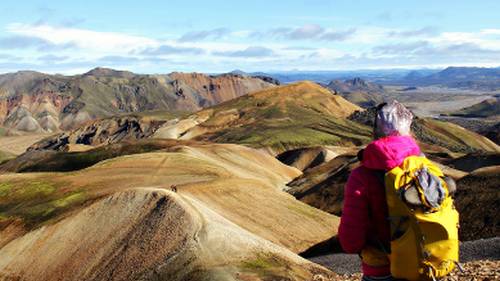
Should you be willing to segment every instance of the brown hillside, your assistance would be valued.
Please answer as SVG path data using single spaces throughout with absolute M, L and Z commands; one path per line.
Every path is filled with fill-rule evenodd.
M 19 72 L 0 75 L 0 126 L 15 130 L 36 133 L 53 132 L 75 128 L 88 121 L 125 113 L 161 110 L 168 111 L 194 111 L 232 99 L 254 91 L 274 86 L 260 78 L 230 74 L 215 76 L 193 73 L 173 73 L 169 75 L 141 75 L 128 72 L 102 68 L 97 68 L 82 75 L 68 76 L 46 74 L 34 72 Z
M 500 209 L 498 202 L 500 202 L 500 166 L 491 166 L 482 168 L 472 172 L 471 174 L 461 179 L 457 183 L 458 191 L 456 195 L 456 204 L 457 208 L 460 213 L 460 217 L 461 227 L 459 231 L 460 236 L 465 240 L 473 240 L 490 237 L 496 237 L 500 236 L 500 221 L 499 217 Z
M 139 188 L 115 193 L 56 223 L 33 231 L 11 242 L 0 249 L 0 279 L 43 280 L 208 280 L 255 280 L 264 274 L 267 278 L 297 280 L 307 280 L 319 275 L 326 277 L 334 275 L 325 269 L 303 259 L 289 251 L 248 232 L 214 212 L 198 200 L 161 189 Z
M 199 73 L 188 73 L 172 72 L 168 76 L 181 84 L 185 85 L 201 95 L 206 97 L 207 101 L 201 106 L 214 105 L 236 98 L 243 95 L 261 90 L 270 86 L 268 82 L 246 76 L 231 74 L 227 74 L 215 76 L 210 76 Z
M 300 174 L 298 170 L 286 166 L 270 156 L 252 149 L 234 145 L 193 144 L 189 146 L 173 146 L 166 152 L 138 154 L 110 159 L 76 173 L 61 173 L 9 174 L 1 175 L 0 207 L 2 211 L 2 223 L 4 227 L 21 219 L 27 232 L 33 227 L 52 221 L 101 197 L 121 190 L 138 187 L 159 187 L 169 189 L 171 185 L 177 185 L 180 194 L 188 195 L 201 201 L 213 210 L 242 227 L 273 242 L 298 252 L 302 251 L 316 243 L 332 237 L 336 232 L 337 218 L 303 204 L 281 190 L 284 184 Z M 280 214 L 280 223 L 274 221 L 275 214 Z

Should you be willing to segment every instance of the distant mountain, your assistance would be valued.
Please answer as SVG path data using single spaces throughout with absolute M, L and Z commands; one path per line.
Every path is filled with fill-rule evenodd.
M 408 73 L 404 78 L 406 80 L 416 80 L 422 78 L 426 76 L 427 75 L 421 72 L 416 70 Z
M 327 84 L 334 80 L 350 80 L 361 77 L 363 80 L 383 85 L 402 85 L 419 86 L 440 85 L 454 87 L 470 88 L 475 86 L 479 89 L 488 89 L 497 86 L 499 68 L 459 67 L 450 67 L 443 69 L 386 69 L 364 70 L 355 70 L 311 71 L 299 71 L 301 70 L 287 71 L 253 72 L 245 72 L 241 70 L 235 70 L 229 73 L 251 76 L 263 76 L 272 77 L 284 84 L 307 80 L 323 84 Z
M 108 68 L 97 67 L 83 74 L 83 76 L 107 77 L 124 78 L 129 79 L 134 78 L 135 74 L 129 71 L 125 71 L 112 69 Z
M 448 81 L 479 80 L 496 80 L 500 78 L 500 68 L 491 68 L 469 67 L 449 67 L 439 72 L 426 77 L 427 80 L 436 79 L 445 79 Z
M 421 86 L 434 85 L 439 85 L 457 88 L 463 88 L 479 90 L 496 90 L 500 88 L 500 68 L 461 67 L 448 67 L 448 68 L 433 74 L 421 77 L 419 73 L 410 73 L 399 82 L 403 83 Z
M 371 107 L 383 102 L 383 98 L 380 94 L 384 93 L 384 89 L 381 85 L 374 83 L 366 81 L 358 77 L 343 81 L 338 80 L 334 80 L 329 83 L 326 87 L 339 94 L 351 102 L 363 107 Z
M 346 81 L 335 80 L 331 81 L 327 86 L 329 88 L 337 92 L 344 93 L 360 92 L 377 93 L 383 93 L 384 91 L 383 86 L 374 83 L 368 82 L 358 77 Z
M 477 104 L 467 107 L 455 112 L 449 114 L 453 116 L 472 117 L 500 117 L 500 97 L 494 97 L 496 98 L 491 98 L 483 101 Z
M 234 70 L 230 72 L 229 73 L 229 74 L 233 74 L 240 75 L 250 76 L 250 74 L 244 71 L 237 69 Z
M 323 84 L 327 84 L 333 80 L 340 80 L 353 79 L 357 77 L 361 77 L 366 80 L 378 83 L 384 83 L 388 81 L 395 81 L 401 79 L 411 71 L 407 69 L 387 69 L 365 70 L 330 70 L 304 71 L 300 70 L 284 71 L 254 72 L 247 72 L 237 69 L 230 72 L 231 73 L 252 76 L 262 76 L 271 77 L 279 81 L 284 84 L 292 83 L 307 80 Z M 438 71 L 434 70 L 419 69 L 419 71 L 429 74 Z
M 173 73 L 166 75 L 141 75 L 126 71 L 121 71 L 104 68 L 96 68 L 84 74 L 72 76 L 52 75 L 29 71 L 24 71 L 0 75 L 0 127 L 4 127 L 8 130 L 34 132 L 52 132 L 74 128 L 90 120 L 126 113 L 161 110 L 172 111 L 196 111 L 255 91 L 274 86 L 277 82 L 267 77 L 252 77 L 233 74 L 217 75 L 213 76 L 197 73 Z
M 411 71 L 406 75 L 402 78 L 402 81 L 406 81 L 404 82 L 406 83 L 413 81 L 416 81 L 425 77 L 428 76 L 432 75 L 442 70 L 428 69 L 421 69 L 419 70 L 413 70 Z
M 261 72 L 248 73 L 241 70 L 234 70 L 228 73 L 222 74 L 218 76 L 227 75 L 233 75 L 247 77 L 257 78 L 272 84 L 276 85 L 280 85 L 281 83 L 279 80 L 265 73 Z

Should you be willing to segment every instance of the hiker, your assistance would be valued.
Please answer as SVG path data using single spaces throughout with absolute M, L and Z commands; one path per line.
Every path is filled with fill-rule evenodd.
M 362 261 L 363 280 L 396 280 L 391 276 L 408 276 L 412 280 L 432 280 L 451 271 L 458 260 L 458 214 L 453 207 L 453 202 L 450 196 L 454 184 L 451 179 L 446 179 L 439 169 L 423 156 L 419 147 L 410 134 L 410 130 L 413 114 L 400 103 L 394 101 L 379 105 L 376 110 L 373 132 L 374 141 L 357 154 L 362 165 L 352 171 L 346 184 L 344 192 L 344 202 L 338 235 L 341 246 L 348 253 L 359 253 Z M 433 212 L 441 212 L 450 219 L 443 237 L 435 238 L 446 243 L 446 250 L 435 260 L 446 259 L 442 264 L 445 268 L 428 266 L 422 259 L 427 253 L 425 248 L 411 249 L 405 245 L 394 250 L 391 242 L 401 237 L 409 229 L 408 225 L 415 222 L 417 226 L 420 216 L 425 216 Z M 396 189 L 397 193 L 387 187 L 387 177 L 386 173 L 403 177 L 406 182 L 404 188 Z M 405 174 L 408 164 L 423 167 L 412 173 L 414 177 Z M 409 245 L 426 245 L 422 234 L 422 241 L 412 241 Z M 405 252 L 392 262 L 392 268 L 388 257 L 394 258 L 400 251 Z M 426 276 L 420 275 L 419 271 L 424 265 Z M 397 227 L 394 226 L 394 217 L 399 219 Z M 400 227 L 403 223 L 405 230 L 397 231 Z M 419 176 L 424 178 L 420 181 L 414 179 Z M 404 264 L 401 268 L 394 271 L 400 264 Z M 419 197 L 423 185 L 425 190 Z M 392 204 L 388 206 L 389 197 Z M 390 191 L 386 197 L 386 189 Z M 409 206 L 413 202 L 418 205 Z M 431 234 L 432 238 L 437 234 Z M 405 196 L 404 200 L 399 198 Z M 424 196 L 424 201 L 420 200 Z

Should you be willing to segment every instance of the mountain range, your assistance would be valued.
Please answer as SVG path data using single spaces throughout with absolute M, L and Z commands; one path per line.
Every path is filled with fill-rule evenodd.
M 357 153 L 371 141 L 375 107 L 363 108 L 348 100 L 350 92 L 364 91 L 375 94 L 384 88 L 359 79 L 331 82 L 333 90 L 314 82 L 304 81 L 279 85 L 273 78 L 236 73 L 213 76 L 194 73 L 173 73 L 166 75 L 140 75 L 124 71 L 98 68 L 84 75 L 69 76 L 22 73 L 1 81 L 11 90 L 2 92 L 10 127 L 24 118 L 15 118 L 22 107 L 40 125 L 39 112 L 47 112 L 61 119 L 89 115 L 80 122 L 61 123 L 51 134 L 0 137 L 0 280 L 48 281 L 53 280 L 217 280 L 240 281 L 289 280 L 353 280 L 337 271 L 341 258 L 322 266 L 304 258 L 320 252 L 341 255 L 337 237 L 342 207 L 344 185 L 351 170 L 359 164 Z M 498 196 L 500 147 L 488 139 L 462 127 L 442 120 L 414 117 L 412 132 L 423 152 L 457 182 L 456 204 L 460 212 L 460 239 L 465 240 L 498 237 Z M 493 253 L 499 244 L 487 242 Z M 38 78 L 24 79 L 23 74 Z
M 53 136 L 33 145 L 30 149 L 43 149 L 70 150 L 73 145 L 84 145 L 97 146 L 126 140 L 148 138 L 160 138 L 241 144 L 257 148 L 272 150 L 274 154 L 297 148 L 321 145 L 330 145 L 352 147 L 370 142 L 373 117 L 373 109 L 365 110 L 316 83 L 310 82 L 299 82 L 291 84 L 274 87 L 249 94 L 191 114 L 167 120 L 161 120 L 152 116 L 127 116 L 107 118 L 95 121 L 76 129 Z M 454 124 L 429 118 L 416 118 L 413 127 L 414 135 L 428 151 L 434 153 L 470 152 L 479 151 L 498 151 L 498 146 L 488 139 Z
M 197 73 L 183 73 L 175 72 L 168 74 L 146 75 L 103 68 L 96 68 L 86 73 L 72 76 L 52 75 L 29 71 L 23 71 L 0 75 L 0 133 L 13 135 L 25 132 L 38 133 L 49 133 L 76 128 L 80 125 L 93 120 L 122 114 L 161 111 L 171 113 L 194 112 L 246 94 L 279 85 L 280 81 L 273 74 L 259 73 L 248 74 L 242 71 L 235 71 L 226 74 L 212 75 Z M 434 85 L 464 88 L 476 90 L 494 90 L 500 86 L 500 69 L 496 68 L 449 67 L 441 71 L 416 70 L 409 72 L 398 71 L 398 79 L 392 79 L 394 72 L 381 72 L 380 75 L 388 75 L 384 83 L 390 83 L 421 86 Z M 344 80 L 327 80 L 327 76 L 338 72 L 317 72 L 325 77 L 321 79 L 327 87 L 352 102 L 363 107 L 373 106 L 383 101 L 384 86 L 369 81 L 378 81 L 373 72 L 366 72 L 371 75 L 368 81 L 357 76 Z M 309 78 L 294 72 L 296 78 L 287 81 Z M 351 75 L 367 73 L 363 72 L 347 72 Z
M 260 78 L 229 74 L 213 76 L 196 73 L 173 73 L 166 75 L 143 75 L 103 68 L 96 68 L 84 74 L 72 76 L 52 75 L 29 71 L 25 71 L 0 75 L 0 125 L 14 135 L 16 131 L 27 132 L 53 132 L 75 128 L 88 121 L 105 117 L 133 112 L 158 111 L 157 110 L 174 112 L 185 111 L 192 112 L 251 92 L 274 86 L 274 80 L 263 77 Z
M 327 84 L 334 80 L 351 80 L 359 77 L 370 82 L 387 85 L 426 86 L 434 85 L 455 88 L 492 91 L 497 90 L 500 86 L 500 68 L 472 67 L 457 67 L 453 66 L 442 69 L 398 69 L 376 70 L 329 71 L 303 71 L 263 72 L 247 73 L 238 69 L 235 73 L 250 75 L 260 75 L 272 77 L 283 83 L 291 83 L 303 80 L 311 80 L 323 84 Z
M 411 71 L 406 76 L 385 83 L 389 84 L 393 84 L 419 86 L 426 86 L 433 85 L 444 86 L 452 88 L 461 88 L 473 90 L 477 90 L 496 91 L 500 86 L 500 68 L 465 67 L 448 67 L 440 71 L 432 73 L 428 73 L 416 71 Z

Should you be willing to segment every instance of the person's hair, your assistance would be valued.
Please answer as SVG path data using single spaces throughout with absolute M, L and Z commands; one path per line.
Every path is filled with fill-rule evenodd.
M 375 109 L 375 111 L 373 123 L 373 135 L 376 140 L 377 136 L 376 138 L 377 124 L 377 120 L 378 112 L 388 103 L 384 102 L 379 104 L 378 104 Z
M 393 102 L 379 104 L 376 108 L 373 131 L 373 135 L 375 139 L 389 136 L 406 135 L 410 135 L 410 129 L 413 117 L 413 113 L 400 103 L 394 100 Z

